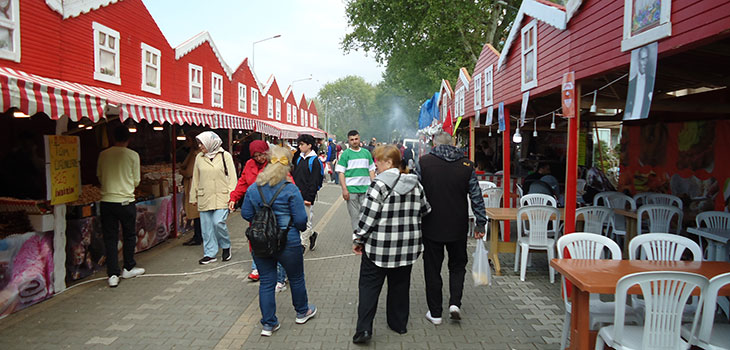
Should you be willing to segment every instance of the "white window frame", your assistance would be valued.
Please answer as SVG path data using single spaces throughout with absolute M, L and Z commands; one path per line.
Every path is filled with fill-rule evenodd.
M 441 118 L 442 122 L 446 118 L 448 111 L 448 97 L 445 93 L 442 97 L 441 106 Z
M 462 86 L 458 89 L 457 90 L 455 104 L 455 113 L 454 118 L 461 116 L 463 116 L 465 112 L 465 88 L 466 87 Z
M 142 81 L 141 84 L 141 90 L 159 95 L 161 95 L 161 51 L 143 42 L 141 44 Z M 157 69 L 156 87 L 154 87 L 147 85 L 147 66 Z M 157 55 L 157 63 L 155 64 L 152 62 L 147 62 L 146 57 L 148 53 L 151 55 Z
M 281 121 L 281 117 L 282 113 L 281 112 L 281 108 L 282 104 L 280 99 L 275 99 L 276 103 L 276 109 L 275 113 L 276 117 L 276 120 Z
M 286 119 L 288 123 L 291 123 L 292 121 L 292 105 L 289 103 L 286 104 L 287 112 L 287 117 Z
M 203 103 L 203 82 L 204 78 L 203 73 L 203 67 L 191 63 L 190 62 L 188 66 L 189 78 L 189 102 L 194 103 Z M 198 98 L 193 97 L 193 88 L 196 87 L 200 89 L 200 93 Z M 200 82 L 194 80 L 196 75 L 200 77 Z
M 298 110 L 297 112 L 297 107 L 296 105 L 292 105 L 292 124 L 297 124 L 297 116 Z
M 308 113 L 305 109 L 305 111 L 303 111 L 303 118 L 302 116 L 303 121 L 303 125 L 304 127 L 308 127 Z
M 624 0 L 624 14 L 623 37 L 621 44 L 621 51 L 625 52 L 669 36 L 671 36 L 671 0 L 661 0 L 661 8 L 660 12 L 659 25 L 643 32 L 632 35 L 631 30 L 633 7 L 633 0 Z
M 312 117 L 312 121 L 311 126 L 312 124 L 313 128 L 317 128 L 318 126 L 318 120 L 317 115 L 313 115 Z
M 247 112 L 247 86 L 239 82 L 238 85 L 238 111 L 243 113 Z
M 19 0 L 11 0 L 10 5 L 12 8 L 10 19 L 0 19 L 0 27 L 12 30 L 12 35 L 10 39 L 12 40 L 12 50 L 0 49 L 0 59 L 10 60 L 16 62 L 20 62 L 21 58 L 21 41 L 20 31 Z
M 211 72 L 211 106 L 214 107 L 223 108 L 223 76 L 219 74 Z M 220 101 L 218 104 L 215 100 L 216 94 L 220 94 Z
M 484 101 L 483 106 L 488 107 L 493 105 L 493 65 L 490 65 L 485 69 L 484 74 Z
M 267 104 L 268 109 L 267 113 L 267 117 L 270 119 L 273 119 L 274 117 L 274 111 L 273 96 L 269 95 L 268 97 Z
M 521 31 L 520 43 L 521 47 L 521 91 L 525 91 L 535 87 L 538 85 L 538 68 L 537 64 L 538 50 L 538 41 L 537 20 L 533 20 L 523 27 Z M 531 51 L 533 51 L 533 56 L 532 60 L 534 72 L 533 73 L 533 80 L 529 82 L 525 82 L 525 66 L 526 68 L 525 56 Z M 533 47 L 526 47 L 524 41 L 525 33 L 533 29 Z
M 251 113 L 254 115 L 259 116 L 259 95 L 258 90 L 252 87 L 251 87 L 250 91 L 251 99 Z
M 482 105 L 482 77 L 480 73 L 476 73 L 473 78 L 474 90 L 473 88 L 474 94 L 473 93 L 474 103 L 474 109 L 475 111 L 479 111 L 481 109 Z
M 94 46 L 94 79 L 100 81 L 118 85 L 121 85 L 120 66 L 120 33 L 97 22 L 92 22 Z M 113 52 L 115 59 L 115 74 L 113 75 L 104 74 L 100 72 L 101 66 L 100 51 L 102 49 L 108 52 Z M 102 33 L 108 37 L 112 37 L 115 38 L 115 49 L 107 48 L 102 48 L 99 43 L 99 37 Z

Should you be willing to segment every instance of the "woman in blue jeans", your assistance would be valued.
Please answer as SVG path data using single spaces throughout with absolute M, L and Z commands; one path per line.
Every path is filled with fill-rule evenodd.
M 256 212 L 262 208 L 264 201 L 269 202 L 280 187 L 284 187 L 274 201 L 272 206 L 279 226 L 284 229 L 291 220 L 291 226 L 288 232 L 286 247 L 273 257 L 254 257 L 260 275 L 259 302 L 262 315 L 261 323 L 263 327 L 261 336 L 270 336 L 281 327 L 276 315 L 275 289 L 277 281 L 277 263 L 281 264 L 288 275 L 293 303 L 296 313 L 296 323 L 301 324 L 305 323 L 316 314 L 317 308 L 308 302 L 303 265 L 303 253 L 300 236 L 300 232 L 306 229 L 307 217 L 303 200 L 298 188 L 286 180 L 290 168 L 291 154 L 287 149 L 276 146 L 270 149 L 271 153 L 270 162 L 258 176 L 255 183 L 249 187 L 241 208 L 241 216 L 250 223 Z M 264 199 L 259 195 L 258 187 L 260 186 Z

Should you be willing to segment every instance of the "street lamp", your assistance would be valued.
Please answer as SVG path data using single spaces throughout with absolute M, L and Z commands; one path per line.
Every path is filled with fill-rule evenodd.
M 302 81 L 310 80 L 314 79 L 312 78 L 312 74 L 310 74 L 310 76 L 306 78 L 299 79 L 292 81 L 291 86 L 292 84 L 292 88 L 294 83 Z
M 280 33 L 279 35 L 278 33 L 277 35 L 263 39 L 253 42 L 252 47 L 252 56 L 251 60 L 252 70 L 256 68 L 254 68 L 255 48 L 255 45 L 258 43 L 269 40 L 281 37 Z
M 328 135 L 330 131 L 329 129 L 330 119 L 331 119 L 327 111 L 328 111 L 328 107 L 330 103 L 329 99 L 325 105 L 325 131 Z M 336 100 L 340 100 L 341 98 L 342 97 L 338 96 L 334 99 Z

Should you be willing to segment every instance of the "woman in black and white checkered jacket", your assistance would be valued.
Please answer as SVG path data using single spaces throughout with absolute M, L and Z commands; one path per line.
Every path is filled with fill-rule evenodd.
M 431 208 L 426 199 L 424 191 L 414 174 L 400 174 L 401 158 L 400 151 L 394 146 L 388 145 L 375 148 L 376 167 L 378 174 L 368 190 L 361 208 L 358 228 L 353 235 L 353 252 L 362 255 L 360 271 L 358 317 L 356 332 L 353 338 L 353 343 L 367 343 L 372 335 L 372 326 L 377 306 L 377 301 L 386 277 L 388 278 L 387 321 L 389 328 L 400 334 L 406 333 L 409 313 L 409 291 L 412 266 L 423 250 L 421 227 L 421 218 L 430 212 Z

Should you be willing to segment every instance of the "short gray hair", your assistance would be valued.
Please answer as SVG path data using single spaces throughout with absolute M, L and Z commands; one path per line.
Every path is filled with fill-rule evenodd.
M 453 139 L 451 135 L 445 132 L 440 132 L 434 136 L 433 140 L 434 148 L 435 146 L 444 145 L 453 145 Z

